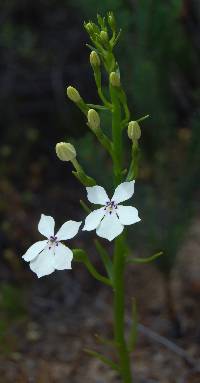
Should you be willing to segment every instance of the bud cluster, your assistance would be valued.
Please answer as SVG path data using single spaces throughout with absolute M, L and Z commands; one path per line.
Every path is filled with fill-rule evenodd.
M 106 67 L 110 72 L 116 68 L 116 65 L 112 51 L 118 40 L 119 34 L 117 36 L 116 29 L 116 24 L 113 12 L 108 12 L 107 18 L 97 15 L 98 25 L 90 21 L 84 24 L 84 26 L 87 32 L 88 33 L 93 44 L 102 57 Z M 93 51 L 90 58 L 90 62 L 93 68 L 99 66 L 99 62 L 97 52 L 95 56 Z M 109 56 L 108 54 L 109 51 Z

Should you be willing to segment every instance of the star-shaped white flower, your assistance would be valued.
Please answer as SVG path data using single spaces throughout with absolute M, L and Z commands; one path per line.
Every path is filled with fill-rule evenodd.
M 60 241 L 70 239 L 74 237 L 78 232 L 81 222 L 72 221 L 72 220 L 65 222 L 61 227 L 55 236 L 54 233 L 55 222 L 53 217 L 42 214 L 38 226 L 38 231 L 48 239 L 42 240 L 44 241 L 39 241 L 32 245 L 22 257 L 25 261 L 30 262 L 30 269 L 37 274 L 38 278 L 43 276 L 48 275 L 57 270 L 71 269 L 71 263 L 73 256 L 73 252 L 67 247 L 63 245 Z
M 87 216 L 85 220 L 85 224 L 82 230 L 90 231 L 95 229 L 98 236 L 105 238 L 111 241 L 120 234 L 123 230 L 125 225 L 130 225 L 140 221 L 137 209 L 131 206 L 123 206 L 118 204 L 131 198 L 134 192 L 134 185 L 135 181 L 130 182 L 124 182 L 118 185 L 111 200 L 109 198 L 106 192 L 103 187 L 99 186 L 87 187 L 87 197 L 90 202 L 99 205 L 103 205 L 103 207 L 93 211 Z

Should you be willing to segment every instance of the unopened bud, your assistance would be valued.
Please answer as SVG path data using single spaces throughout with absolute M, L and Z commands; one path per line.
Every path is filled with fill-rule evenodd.
M 112 30 L 115 30 L 116 29 L 116 25 L 115 18 L 113 12 L 108 12 L 108 22 Z
M 101 39 L 102 43 L 107 44 L 109 40 L 108 35 L 109 34 L 105 31 L 101 31 L 100 34 L 100 41 Z
M 56 153 L 58 157 L 61 161 L 72 161 L 76 156 L 76 151 L 73 145 L 69 143 L 61 142 L 56 144 Z
M 120 87 L 120 78 L 119 74 L 115 72 L 111 72 L 110 75 L 110 82 L 113 87 Z
M 70 86 L 68 87 L 67 88 L 67 95 L 70 100 L 76 103 L 80 102 L 81 101 L 81 97 L 79 93 L 74 87 Z
M 86 23 L 84 25 L 86 30 L 89 34 L 93 33 L 93 26 L 91 22 Z
M 100 60 L 98 54 L 94 51 L 93 50 L 90 54 L 90 63 L 93 68 L 101 66 L 100 65 Z
M 92 130 L 96 130 L 99 129 L 100 125 L 100 119 L 99 115 L 94 109 L 90 109 L 88 112 L 87 118 L 88 116 L 88 122 L 89 126 Z
M 141 135 L 141 129 L 137 121 L 131 121 L 130 123 L 129 121 L 128 128 L 128 136 L 131 140 L 136 141 L 140 139 Z

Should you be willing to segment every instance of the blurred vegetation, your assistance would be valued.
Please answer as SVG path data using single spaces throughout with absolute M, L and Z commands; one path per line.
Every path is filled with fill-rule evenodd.
M 14 347 L 17 341 L 13 327 L 26 318 L 25 302 L 24 302 L 22 290 L 10 284 L 6 283 L 0 283 L 0 310 L 1 314 L 0 321 L 0 353 L 9 353 Z
M 141 170 L 136 195 L 136 206 L 140 206 L 143 224 L 136 229 L 134 243 L 139 249 L 141 243 L 145 243 L 148 254 L 158 249 L 164 249 L 166 256 L 161 258 L 160 267 L 168 273 L 172 266 L 178 249 L 197 206 L 200 178 L 198 166 L 200 158 L 200 134 L 199 130 L 200 104 L 200 74 L 199 70 L 200 54 L 199 34 L 200 30 L 200 4 L 194 0 L 147 1 L 111 0 L 81 0 L 43 1 L 31 3 L 12 0 L 0 5 L 1 22 L 0 31 L 1 60 L 0 87 L 1 136 L 0 153 L 0 170 L 1 174 L 0 191 L 3 196 L 0 206 L 2 246 L 4 250 L 10 247 L 10 234 L 13 226 L 9 219 L 13 201 L 17 201 L 14 224 L 23 224 L 23 230 L 17 229 L 17 233 L 11 235 L 12 246 L 16 245 L 19 252 L 24 248 L 24 239 L 19 243 L 20 232 L 30 235 L 30 230 L 24 227 L 29 212 L 40 207 L 40 198 L 43 193 L 49 193 L 49 184 L 56 184 L 57 189 L 69 175 L 69 169 L 59 165 L 54 153 L 54 145 L 59 140 L 72 139 L 79 148 L 80 157 L 92 176 L 97 168 L 99 182 L 106 184 L 106 176 L 110 170 L 106 159 L 93 138 L 87 134 L 85 122 L 72 104 L 65 99 L 65 85 L 70 84 L 75 85 L 86 100 L 96 102 L 97 98 L 91 77 L 92 73 L 89 63 L 86 36 L 82 26 L 83 21 L 95 17 L 97 12 L 104 13 L 111 9 L 115 12 L 119 25 L 123 30 L 121 43 L 117 49 L 123 82 L 128 90 L 130 108 L 135 119 L 148 113 L 150 118 L 142 124 L 141 155 Z M 105 165 L 98 166 L 101 160 Z

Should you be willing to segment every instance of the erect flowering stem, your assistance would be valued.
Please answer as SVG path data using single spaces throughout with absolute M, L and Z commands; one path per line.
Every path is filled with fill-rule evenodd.
M 115 241 L 114 259 L 113 270 L 114 296 L 114 339 L 118 349 L 119 360 L 119 364 L 120 370 L 124 383 L 132 383 L 131 371 L 129 353 L 125 338 L 124 329 L 124 315 L 125 297 L 124 280 L 125 258 L 125 249 L 124 236 L 122 233 Z
M 125 129 L 130 122 L 130 114 L 126 94 L 121 85 L 119 66 L 112 51 L 117 42 L 121 32 L 117 34 L 114 16 L 111 12 L 107 17 L 108 23 L 112 31 L 112 36 L 110 39 L 110 31 L 106 23 L 106 19 L 98 15 L 98 25 L 92 22 L 85 23 L 85 28 L 89 35 L 92 42 L 93 46 L 87 45 L 92 51 L 90 55 L 90 62 L 93 69 L 95 81 L 99 97 L 103 105 L 86 104 L 77 91 L 72 87 L 68 87 L 68 96 L 82 111 L 88 117 L 88 125 L 90 129 L 96 136 L 100 143 L 110 155 L 113 163 L 114 183 L 115 188 L 125 181 L 126 170 L 123 166 L 123 146 L 122 135 Z M 118 357 L 117 363 L 114 363 L 103 356 L 93 351 L 89 353 L 101 360 L 120 374 L 123 383 L 133 383 L 132 378 L 130 360 L 130 353 L 133 349 L 135 345 L 137 322 L 135 319 L 135 313 L 136 309 L 134 304 L 133 324 L 129 341 L 126 341 L 125 334 L 125 283 L 124 279 L 125 267 L 127 263 L 127 244 L 124 232 L 115 239 L 113 261 L 109 256 L 104 248 L 98 241 L 95 241 L 95 245 L 105 267 L 107 273 L 107 277 L 102 276 L 91 263 L 86 253 L 81 250 L 74 250 L 74 258 L 76 261 L 83 262 L 93 277 L 105 284 L 111 286 L 113 290 L 113 315 L 114 343 Z M 132 151 L 131 161 L 126 180 L 131 182 L 136 177 L 137 173 L 138 155 L 139 151 L 135 141 L 138 136 L 136 123 L 132 122 L 131 129 Z M 100 117 L 97 111 L 107 110 L 111 113 L 112 123 L 112 140 L 101 128 L 100 121 Z M 85 186 L 90 186 L 94 185 L 95 181 L 86 175 L 75 158 L 72 162 L 76 170 L 75 175 Z M 109 79 L 109 97 L 103 92 L 101 80 L 102 78 L 101 71 L 104 67 Z M 85 230 L 92 230 L 88 218 L 92 214 L 96 215 L 95 211 L 90 213 L 86 219 L 88 221 Z M 98 231 L 98 235 L 111 240 L 117 236 L 110 239 L 102 235 Z M 82 202 L 83 208 L 88 211 L 87 206 Z
M 119 366 L 121 375 L 124 383 L 132 383 L 130 360 L 128 348 L 125 338 L 125 325 L 124 321 L 125 311 L 125 299 L 124 276 L 125 267 L 126 245 L 124 232 L 120 236 L 115 239 L 113 266 L 113 272 L 114 300 L 113 305 L 114 335 L 115 345 L 116 343 L 119 359 Z M 114 181 L 116 187 L 121 182 L 122 176 L 122 163 L 123 159 L 122 142 L 122 123 L 120 99 L 119 97 L 120 93 L 120 88 L 114 87 L 110 83 L 110 94 L 112 102 L 112 128 L 113 150 L 113 159 Z

